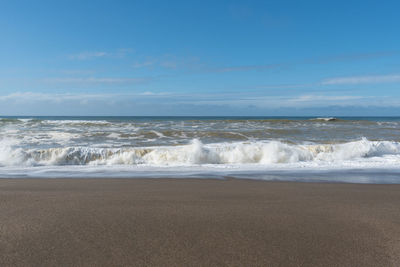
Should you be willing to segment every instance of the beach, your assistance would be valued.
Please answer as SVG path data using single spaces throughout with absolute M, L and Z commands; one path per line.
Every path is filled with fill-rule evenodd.
M 84 179 L 0 179 L 0 266 L 233 266 L 400 266 L 400 185 L 324 183 L 273 182 L 233 179 Z
M 400 267 L 400 1 L 289 1 L 32 1 L 0 1 L 0 207 L 0 267 L 96 266 L 151 266 L 324 267 Z

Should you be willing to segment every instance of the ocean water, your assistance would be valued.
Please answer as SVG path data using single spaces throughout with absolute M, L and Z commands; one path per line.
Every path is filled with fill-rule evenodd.
M 355 117 L 333 118 L 295 117 L 0 117 L 0 177 L 141 177 L 156 178 L 160 177 L 191 178 L 242 178 L 272 180 L 314 181 L 369 183 L 400 183 L 400 117 Z

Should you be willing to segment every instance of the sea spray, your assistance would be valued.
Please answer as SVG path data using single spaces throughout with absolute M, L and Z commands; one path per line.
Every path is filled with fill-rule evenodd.
M 339 162 L 345 160 L 354 160 L 372 157 L 384 157 L 388 155 L 399 156 L 400 164 L 400 143 L 385 141 L 370 141 L 364 138 L 360 140 L 341 144 L 314 144 L 310 145 L 296 144 L 290 144 L 278 141 L 268 141 L 221 143 L 204 144 L 199 140 L 195 139 L 190 144 L 175 146 L 107 148 L 85 147 L 70 147 L 39 149 L 32 149 L 12 148 L 15 143 L 9 140 L 0 141 L 0 165 L 5 166 L 21 165 L 26 166 L 51 165 L 132 165 L 149 164 L 157 166 L 214 164 L 284 164 L 300 162 Z
M 37 177 L 104 177 L 161 176 L 169 172 L 172 178 L 179 174 L 192 177 L 196 176 L 263 177 L 273 173 L 274 180 L 284 176 L 285 170 L 291 170 L 293 177 L 298 177 L 298 172 L 308 170 L 302 179 L 333 170 L 342 172 L 341 176 L 370 173 L 378 173 L 377 177 L 389 176 L 396 180 L 400 169 L 400 118 L 258 118 L 249 118 L 151 117 L 14 117 L 12 118 L 0 118 L 0 177 L 21 177 L 33 175 Z

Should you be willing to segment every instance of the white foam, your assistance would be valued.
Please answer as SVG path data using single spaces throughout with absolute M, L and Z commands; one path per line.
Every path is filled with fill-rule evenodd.
M 278 141 L 262 141 L 204 144 L 195 139 L 189 145 L 170 146 L 113 148 L 89 147 L 59 147 L 43 149 L 22 149 L 17 146 L 18 140 L 4 139 L 0 141 L 0 166 L 49 166 L 72 165 L 137 165 L 170 166 L 217 165 L 233 166 L 237 165 L 284 166 L 297 165 L 313 167 L 324 166 L 338 166 L 349 165 L 360 166 L 365 163 L 378 165 L 380 164 L 400 164 L 400 143 L 388 141 L 370 141 L 364 138 L 357 141 L 340 144 L 289 144 Z
M 44 120 L 43 123 L 46 124 L 65 125 L 86 125 L 84 124 L 93 125 L 105 125 L 110 124 L 110 122 L 103 120 Z
M 21 118 L 19 119 L 18 120 L 25 123 L 28 122 L 33 121 L 33 119 L 32 118 L 28 118 L 24 119 Z
M 158 138 L 165 138 L 165 135 L 157 131 L 153 130 L 151 132 L 155 134 L 155 136 L 156 134 Z
M 321 117 L 319 118 L 313 119 L 313 120 L 328 121 L 335 121 L 338 119 L 334 117 Z
M 109 134 L 108 137 L 111 138 L 116 139 L 120 139 L 120 134 L 118 133 L 113 132 Z

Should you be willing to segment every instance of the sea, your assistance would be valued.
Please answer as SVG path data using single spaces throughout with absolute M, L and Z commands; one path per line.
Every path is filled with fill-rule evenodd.
M 391 183 L 400 183 L 400 117 L 186 117 L 42 117 L 32 116 L 4 117 L 0 118 L 0 178 L 137 178 L 179 178 L 248 179 L 307 182 Z

